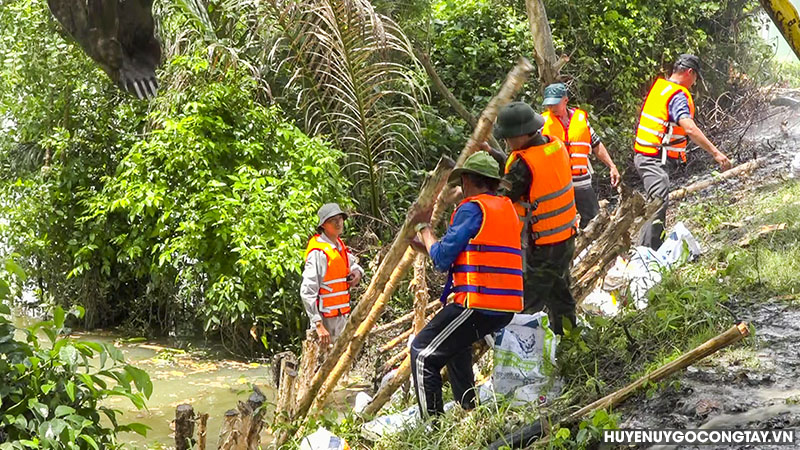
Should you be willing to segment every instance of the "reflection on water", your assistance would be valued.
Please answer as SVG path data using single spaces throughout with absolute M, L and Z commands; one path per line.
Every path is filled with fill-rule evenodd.
M 105 400 L 102 404 L 123 411 L 120 423 L 139 422 L 151 427 L 146 438 L 134 433 L 124 433 L 119 436 L 122 441 L 130 443 L 137 448 L 152 447 L 174 447 L 174 435 L 170 424 L 175 415 L 175 409 L 179 404 L 188 403 L 192 405 L 196 413 L 208 413 L 207 448 L 216 448 L 220 428 L 225 411 L 234 408 L 238 400 L 245 401 L 252 391 L 251 384 L 256 384 L 267 397 L 267 403 L 274 403 L 275 392 L 269 384 L 269 366 L 262 364 L 201 357 L 197 354 L 170 348 L 165 343 L 155 342 L 126 343 L 114 334 L 102 332 L 74 333 L 72 338 L 103 343 L 112 343 L 124 353 L 127 362 L 144 370 L 149 374 L 153 383 L 153 394 L 147 402 L 148 410 L 138 411 L 127 398 L 115 396 Z M 15 315 L 15 325 L 20 329 L 31 325 L 36 321 L 23 315 Z

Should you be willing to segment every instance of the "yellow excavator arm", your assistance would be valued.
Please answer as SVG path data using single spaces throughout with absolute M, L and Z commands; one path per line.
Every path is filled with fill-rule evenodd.
M 778 28 L 798 58 L 800 58 L 800 17 L 790 0 L 760 0 L 761 5 Z

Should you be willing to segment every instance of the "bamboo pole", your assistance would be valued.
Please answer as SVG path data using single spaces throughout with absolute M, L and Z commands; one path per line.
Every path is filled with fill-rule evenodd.
M 628 398 L 640 388 L 651 382 L 657 382 L 724 348 L 743 339 L 749 335 L 749 325 L 745 322 L 741 322 L 715 337 L 709 340 L 675 360 L 662 366 L 658 369 L 643 376 L 633 383 L 582 408 L 568 416 L 566 421 L 571 423 L 594 411 L 615 406 Z
M 748 173 L 763 164 L 766 158 L 760 158 L 755 160 L 742 164 L 709 179 L 697 182 L 688 186 L 676 190 L 669 193 L 669 200 L 679 200 L 693 193 L 707 188 L 713 185 L 730 178 Z
M 417 334 L 414 330 L 415 326 L 411 325 L 413 326 L 407 330 L 386 343 L 378 349 L 379 353 L 384 353 L 389 351 L 397 347 L 407 341 L 412 334 Z M 423 326 L 428 321 L 436 314 L 431 312 L 427 317 L 424 315 L 425 311 L 424 309 L 421 309 L 422 317 L 422 322 Z M 421 256 L 424 258 L 424 255 Z
M 381 378 L 387 373 L 392 370 L 395 366 L 402 362 L 409 354 L 409 347 L 404 347 L 401 351 L 389 359 L 377 370 L 376 375 L 377 378 Z
M 415 300 L 414 307 L 413 326 L 412 328 L 415 335 L 419 333 L 426 324 L 425 314 L 430 296 L 428 290 L 426 275 L 426 256 L 423 254 L 418 254 L 414 263 L 414 277 L 412 283 L 414 290 Z M 441 302 L 436 301 L 437 304 L 441 304 Z
M 461 167 L 468 157 L 479 150 L 480 146 L 490 135 L 496 116 L 501 108 L 512 101 L 529 77 L 534 67 L 526 58 L 521 58 L 508 75 L 496 96 L 492 98 L 482 113 L 474 130 L 461 152 L 455 167 Z M 432 215 L 431 223 L 434 228 L 443 218 L 450 204 L 447 200 L 452 199 L 454 187 L 448 186 L 440 195 Z
M 407 330 L 389 341 L 379 348 L 378 351 L 380 353 L 385 353 L 395 348 L 405 342 L 406 342 L 413 332 L 413 327 Z
M 377 327 L 370 331 L 370 336 L 380 334 L 399 326 L 400 326 L 412 321 L 415 315 L 415 311 L 413 310 L 391 322 Z M 425 308 L 425 311 L 429 311 L 435 309 L 439 309 L 436 307 L 441 307 L 441 302 L 435 300 L 428 303 Z
M 426 262 L 424 255 L 418 255 L 414 265 L 415 276 L 412 283 L 415 289 L 415 294 L 413 330 L 416 335 L 423 329 L 426 323 L 425 316 L 426 306 L 430 297 L 429 297 L 425 275 Z M 370 415 L 377 413 L 391 397 L 397 389 L 405 383 L 410 374 L 410 351 L 404 350 L 405 356 L 395 376 L 377 392 L 375 397 L 365 410 L 364 413 Z
M 659 381 L 724 348 L 737 342 L 749 335 L 749 327 L 746 322 L 742 322 L 686 353 L 679 358 L 664 365 L 652 372 L 643 376 L 634 382 L 572 413 L 553 427 L 554 429 L 564 425 L 569 425 L 598 410 L 611 408 L 621 403 L 647 384 Z M 497 450 L 505 446 L 516 448 L 527 446 L 537 439 L 544 431 L 539 420 L 533 424 L 524 427 L 492 443 L 488 448 L 492 450 Z

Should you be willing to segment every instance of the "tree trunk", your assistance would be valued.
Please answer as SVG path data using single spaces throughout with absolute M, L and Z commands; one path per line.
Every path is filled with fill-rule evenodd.
M 612 265 L 618 255 L 630 250 L 632 238 L 638 234 L 638 230 L 654 215 L 662 201 L 657 199 L 647 204 L 643 196 L 623 185 L 620 190 L 621 194 L 621 200 L 613 215 L 607 219 L 600 216 L 595 219 L 598 228 L 591 231 L 598 236 L 591 242 L 587 240 L 579 240 L 580 245 L 591 246 L 578 263 L 574 265 L 570 271 L 570 275 L 573 281 L 571 289 L 573 296 L 578 304 L 595 289 L 596 285 L 605 275 Z
M 526 10 L 529 22 L 530 29 L 534 40 L 534 55 L 539 75 L 539 79 L 543 87 L 549 84 L 557 82 L 560 79 L 559 72 L 569 59 L 566 55 L 559 58 L 556 54 L 551 30 L 544 5 L 542 0 L 525 0 Z
M 750 172 L 761 165 L 765 160 L 763 157 L 755 160 L 742 164 L 726 171 L 719 175 L 709 179 L 697 182 L 688 186 L 676 190 L 669 193 L 669 200 L 678 200 L 683 198 L 690 194 L 704 189 L 727 179 Z
M 254 387 L 254 391 L 249 398 L 247 402 L 238 402 L 237 409 L 232 409 L 226 412 L 223 426 L 221 430 L 218 450 L 258 450 L 260 443 L 260 434 L 264 424 L 263 418 L 265 413 L 261 407 L 267 399 L 265 397 L 257 387 Z
M 198 450 L 206 450 L 207 442 L 207 423 L 209 416 L 206 412 L 198 415 L 197 421 L 198 425 L 197 434 Z
M 295 391 L 294 400 L 301 398 L 307 394 L 308 388 L 319 366 L 320 354 L 321 351 L 318 337 L 314 330 L 307 330 L 306 337 L 302 347 L 302 353 L 300 365 L 295 383 Z M 295 400 L 287 411 L 290 418 L 295 414 L 296 408 Z
M 193 447 L 194 424 L 195 416 L 194 411 L 192 406 L 188 404 L 181 404 L 176 408 L 175 429 L 175 441 L 177 450 L 187 450 Z
M 280 364 L 279 387 L 276 405 L 275 416 L 277 418 L 282 415 L 289 415 L 293 404 L 294 396 L 295 380 L 297 376 L 297 362 L 287 358 L 282 358 Z

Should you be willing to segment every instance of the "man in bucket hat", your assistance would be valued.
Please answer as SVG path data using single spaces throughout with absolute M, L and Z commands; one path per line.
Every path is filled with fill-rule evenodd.
M 507 325 L 523 305 L 522 261 L 519 234 L 521 224 L 510 199 L 495 194 L 500 180 L 498 162 L 486 152 L 480 151 L 468 157 L 463 166 L 454 170 L 450 178 L 450 184 L 460 183 L 465 198 L 454 211 L 448 229 L 438 242 L 428 223 L 431 210 L 421 211 L 415 218 L 420 241 L 412 242 L 416 248 L 429 254 L 436 269 L 449 272 L 442 296 L 445 305 L 412 341 L 411 351 L 412 373 L 422 417 L 441 415 L 443 410 L 441 369 L 446 366 L 455 400 L 467 411 L 475 407 L 475 398 L 471 348 L 473 343 Z
M 556 137 L 564 142 L 570 155 L 571 170 L 577 210 L 580 215 L 580 227 L 585 228 L 594 217 L 598 214 L 600 209 L 597 197 L 592 184 L 592 168 L 589 157 L 592 153 L 609 168 L 611 185 L 616 187 L 619 182 L 620 174 L 599 136 L 590 125 L 587 112 L 581 109 L 568 107 L 569 96 L 565 83 L 555 83 L 547 86 L 544 91 L 544 100 L 542 105 L 547 108 L 542 114 L 546 121 L 543 130 L 544 135 Z
M 669 197 L 670 181 L 666 167 L 668 163 L 685 162 L 687 145 L 689 138 L 711 155 L 723 171 L 731 168 L 731 163 L 725 154 L 718 150 L 697 126 L 694 120 L 695 108 L 693 97 L 689 90 L 701 76 L 700 58 L 690 54 L 681 54 L 674 64 L 672 74 L 668 79 L 658 78 L 651 88 L 642 108 L 637 125 L 634 144 L 634 165 L 643 182 L 644 188 L 649 198 L 662 198 L 663 203 L 654 220 L 648 223 L 642 228 L 639 238 L 639 245 L 645 245 L 657 250 L 663 242 L 663 234 Z
M 551 326 L 556 334 L 563 334 L 563 318 L 575 325 L 575 301 L 570 291 L 569 267 L 574 255 L 574 238 L 577 231 L 577 216 L 569 155 L 563 142 L 558 139 L 540 134 L 545 122 L 543 117 L 535 112 L 526 102 L 512 102 L 499 112 L 494 130 L 495 138 L 504 139 L 511 153 L 506 163 L 503 193 L 514 203 L 523 223 L 522 238 L 525 260 L 524 289 L 524 313 L 538 312 L 547 307 Z
M 344 328 L 350 312 L 350 297 L 349 288 L 359 284 L 364 272 L 358 263 L 358 259 L 350 253 L 340 237 L 344 229 L 344 221 L 347 217 L 338 204 L 329 203 L 322 206 L 318 212 L 319 221 L 317 227 L 317 232 L 309 241 L 305 254 L 305 262 L 300 290 L 300 294 L 310 319 L 311 327 L 316 330 L 323 348 L 327 348 L 341 333 Z

